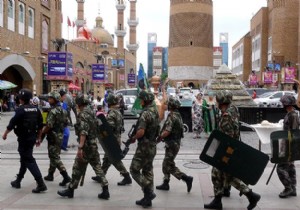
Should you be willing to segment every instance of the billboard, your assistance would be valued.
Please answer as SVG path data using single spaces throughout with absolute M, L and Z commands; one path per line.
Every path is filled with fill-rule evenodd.
M 111 66 L 116 68 L 116 67 L 120 68 L 124 68 L 125 66 L 125 60 L 123 59 L 112 59 L 111 64 Z
M 257 85 L 258 81 L 257 75 L 254 73 L 252 73 L 249 77 L 249 85 Z
M 296 71 L 295 67 L 287 67 L 285 68 L 284 69 L 284 79 L 285 77 L 284 82 L 287 83 L 294 83 L 295 75 L 296 77 Z
M 95 81 L 101 82 L 105 82 L 106 67 L 105 64 L 92 64 L 92 80 Z
M 73 71 L 73 56 L 71 53 L 63 52 L 49 52 L 48 55 L 48 67 L 47 78 L 50 79 L 56 79 L 61 80 L 68 79 L 72 79 Z
M 136 81 L 136 74 L 129 73 L 128 76 L 128 85 L 130 86 L 134 86 Z
M 264 72 L 264 83 L 267 84 L 272 84 L 273 83 L 273 79 L 272 72 L 270 71 L 266 71 L 268 72 Z

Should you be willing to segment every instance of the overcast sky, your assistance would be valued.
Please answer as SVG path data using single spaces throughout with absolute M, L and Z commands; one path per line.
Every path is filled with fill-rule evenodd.
M 231 48 L 238 40 L 250 30 L 250 21 L 253 15 L 257 13 L 260 8 L 267 5 L 267 0 L 213 0 L 214 24 L 214 46 L 218 46 L 219 40 L 219 33 L 224 32 L 229 32 L 229 67 L 231 67 Z M 140 46 L 137 52 L 137 63 L 143 63 L 145 70 L 147 66 L 147 34 L 151 32 L 157 33 L 157 46 L 168 47 L 169 29 L 169 24 L 170 0 L 137 0 L 137 17 L 139 20 L 139 24 L 137 27 L 137 40 Z M 114 34 L 115 27 L 117 26 L 117 12 L 114 0 L 85 0 L 85 18 L 87 21 L 87 25 L 91 30 L 95 25 L 95 19 L 98 15 L 100 4 L 100 15 L 103 19 L 104 28 L 112 34 Z M 63 37 L 68 39 L 67 18 L 68 16 L 71 21 L 75 20 L 77 15 L 77 4 L 75 0 L 63 0 Z M 126 1 L 127 5 L 125 12 L 124 11 L 125 17 L 124 22 L 128 30 L 127 18 L 129 18 L 129 14 L 130 6 L 129 1 Z M 73 39 L 75 33 L 70 27 L 69 32 L 69 39 Z M 125 48 L 129 38 L 128 31 L 125 40 Z

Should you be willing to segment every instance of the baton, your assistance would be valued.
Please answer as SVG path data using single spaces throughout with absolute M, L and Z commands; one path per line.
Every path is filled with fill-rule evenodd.
M 270 175 L 269 176 L 268 180 L 267 180 L 266 184 L 267 186 L 270 180 L 277 165 L 277 163 L 276 163 L 273 168 Z

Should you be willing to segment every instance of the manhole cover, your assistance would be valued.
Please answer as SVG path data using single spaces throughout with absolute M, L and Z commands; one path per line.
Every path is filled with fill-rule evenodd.
M 183 164 L 184 167 L 192 169 L 206 169 L 211 166 L 199 160 L 192 160 L 188 162 Z

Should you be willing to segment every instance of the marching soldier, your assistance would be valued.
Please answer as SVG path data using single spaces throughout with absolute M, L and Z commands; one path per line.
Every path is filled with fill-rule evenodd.
M 100 177 L 102 189 L 102 193 L 98 194 L 98 198 L 107 200 L 110 196 L 108 188 L 108 182 L 106 178 L 104 173 L 101 168 L 100 159 L 97 143 L 97 132 L 96 134 L 97 127 L 97 123 L 94 112 L 89 106 L 89 98 L 85 95 L 81 95 L 76 97 L 75 101 L 80 111 L 78 115 L 77 122 L 75 125 L 75 132 L 78 137 L 77 141 L 79 142 L 77 154 L 73 167 L 72 174 L 72 179 L 67 189 L 56 192 L 61 196 L 66 196 L 69 198 L 73 198 L 74 194 L 74 190 L 77 188 L 81 178 L 83 184 L 84 175 L 86 171 L 87 166 L 88 162 L 92 167 L 98 177 Z
M 123 118 L 118 106 L 119 102 L 119 100 L 115 95 L 111 94 L 109 94 L 107 98 L 107 102 L 109 110 L 106 118 L 108 123 L 111 127 L 113 131 L 114 135 L 118 141 L 118 142 L 121 147 L 121 130 L 123 122 Z M 123 186 L 127 184 L 131 184 L 132 182 L 129 172 L 126 169 L 122 161 L 121 160 L 113 164 L 115 167 L 120 173 L 124 178 L 121 182 L 118 182 L 118 185 Z M 102 169 L 105 174 L 106 174 L 108 170 L 111 165 L 111 162 L 110 162 L 107 154 L 105 154 L 103 160 Z M 95 176 L 97 177 L 92 177 L 93 180 L 98 181 L 100 177 Z
M 224 189 L 224 180 L 230 185 L 234 187 L 238 190 L 248 198 L 249 202 L 247 209 L 254 209 L 260 199 L 260 195 L 255 193 L 244 183 L 240 180 L 213 167 L 212 172 L 212 180 L 214 187 L 214 192 L 215 196 L 212 202 L 204 205 L 204 208 L 209 209 L 222 209 L 222 202 L 221 202 Z M 235 139 L 239 139 L 239 126 L 237 122 L 233 117 L 229 109 L 231 102 L 231 94 L 228 93 L 228 91 L 221 91 L 217 93 L 216 98 L 218 106 L 221 111 L 221 116 L 219 120 L 218 130 L 230 136 Z
M 278 163 L 277 168 L 277 173 L 280 180 L 282 184 L 283 184 L 285 188 L 279 195 L 280 198 L 286 198 L 292 196 L 297 196 L 296 187 L 297 180 L 296 179 L 296 172 L 294 162 L 292 161 L 293 162 Z M 283 95 L 281 99 L 281 103 L 283 104 L 284 108 L 287 112 L 287 113 L 284 119 L 283 126 L 283 130 L 288 130 L 299 129 L 299 117 L 293 106 L 296 104 L 296 99 L 291 95 Z
M 61 186 L 66 186 L 67 183 L 71 181 L 71 179 L 68 174 L 66 169 L 60 158 L 61 148 L 62 143 L 63 139 L 63 133 L 64 129 L 67 125 L 68 121 L 66 112 L 63 109 L 60 102 L 61 97 L 58 92 L 50 92 L 49 95 L 48 101 L 51 106 L 51 110 L 49 112 L 47 117 L 46 124 L 43 129 L 42 135 L 45 134 L 47 135 L 48 147 L 48 154 L 50 161 L 50 166 L 48 170 L 48 175 L 43 178 L 48 181 L 54 181 L 54 173 L 57 167 L 63 177 L 63 181 L 58 184 Z
M 160 190 L 164 190 L 169 191 L 169 186 L 170 176 L 171 174 L 179 180 L 181 179 L 186 182 L 187 188 L 187 192 L 191 192 L 190 191 L 192 187 L 193 178 L 192 176 L 188 176 L 177 168 L 174 161 L 178 153 L 180 148 L 181 138 L 183 138 L 183 123 L 182 118 L 178 110 L 181 105 L 179 101 L 173 98 L 169 98 L 168 103 L 168 110 L 170 111 L 161 131 L 160 135 L 157 139 L 157 143 L 164 139 L 165 145 L 165 157 L 164 157 L 162 170 L 164 174 L 164 179 L 162 185 L 156 186 L 156 189 Z
M 23 179 L 27 169 L 29 170 L 34 177 L 37 183 L 37 188 L 32 190 L 32 193 L 38 193 L 48 190 L 43 180 L 42 175 L 37 164 L 33 155 L 33 148 L 36 142 L 38 146 L 39 141 L 37 140 L 38 136 L 42 129 L 42 116 L 40 110 L 34 106 L 29 103 L 32 96 L 32 92 L 28 89 L 21 89 L 19 93 L 19 98 L 21 105 L 16 111 L 15 115 L 11 119 L 7 128 L 2 137 L 5 141 L 7 138 L 7 134 L 13 129 L 18 138 L 18 151 L 20 155 L 20 168 L 16 180 L 11 182 L 11 186 L 18 189 L 21 188 L 21 180 Z
M 139 94 L 138 96 L 141 100 L 141 106 L 143 107 L 143 111 L 140 116 L 137 123 L 137 132 L 131 139 L 132 142 L 138 141 L 137 149 L 132 160 L 130 168 L 130 172 L 133 178 L 142 189 L 144 193 L 144 197 L 140 200 L 136 201 L 136 205 L 142 205 L 144 208 L 152 206 L 152 201 L 156 196 L 153 190 L 153 161 L 156 154 L 156 138 L 159 132 L 159 115 L 156 107 L 154 103 L 152 103 L 154 99 L 154 95 L 143 90 Z

